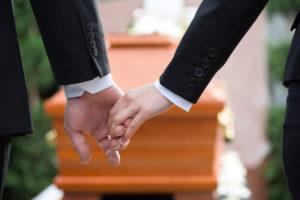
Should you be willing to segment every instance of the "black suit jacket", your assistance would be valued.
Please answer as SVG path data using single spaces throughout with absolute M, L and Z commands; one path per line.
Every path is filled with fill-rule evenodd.
M 160 78 L 161 84 L 178 95 L 191 102 L 196 103 L 202 93 L 214 75 L 225 63 L 235 48 L 257 18 L 269 0 L 204 0 L 197 11 L 196 15 L 184 36 L 170 64 Z M 284 81 L 285 85 L 295 80 L 300 80 L 300 66 L 300 31 L 298 28 L 295 33 L 287 63 Z M 298 27 L 299 13 L 291 29 Z
M 59 84 L 63 85 L 87 81 L 99 76 L 101 77 L 108 74 L 109 70 L 104 39 L 98 14 L 97 0 L 31 0 L 31 4 L 33 9 L 54 74 Z M 13 14 L 12 4 L 12 0 L 0 0 L 0 101 L 0 136 L 24 134 L 32 132 L 32 128 L 27 97 L 27 92 L 22 67 L 16 32 Z

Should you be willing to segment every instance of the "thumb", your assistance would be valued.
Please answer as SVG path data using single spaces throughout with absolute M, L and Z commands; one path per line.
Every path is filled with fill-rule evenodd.
M 91 157 L 90 148 L 86 141 L 84 134 L 82 131 L 75 130 L 67 126 L 66 125 L 65 130 L 71 140 L 72 143 L 76 151 L 80 157 L 81 161 L 81 162 L 86 163 L 90 160 Z

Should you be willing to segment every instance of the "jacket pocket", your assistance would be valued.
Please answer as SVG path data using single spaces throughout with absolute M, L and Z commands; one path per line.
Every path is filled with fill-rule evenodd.
M 295 19 L 294 22 L 293 22 L 290 30 L 293 31 L 297 26 L 299 22 L 300 16 L 300 12 L 299 10 L 298 14 L 297 14 Z

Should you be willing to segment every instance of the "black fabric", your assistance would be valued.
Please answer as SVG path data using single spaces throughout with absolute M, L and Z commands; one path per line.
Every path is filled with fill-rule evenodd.
M 284 132 L 283 141 L 283 157 L 285 169 L 285 172 L 287 176 L 289 188 L 294 200 L 299 200 L 300 198 L 300 158 L 299 160 L 300 154 L 300 96 L 300 81 L 295 82 L 291 82 L 288 90 L 287 107 L 285 119 L 283 128 Z
M 300 12 L 299 12 L 296 17 L 296 18 L 293 23 L 291 29 L 292 30 L 296 29 L 294 34 L 289 53 L 288 58 L 286 64 L 284 80 L 284 85 L 287 86 L 288 86 L 290 82 L 300 80 L 300 34 L 299 22 L 300 16 Z
M 0 137 L 0 200 L 2 199 L 3 194 L 4 182 L 5 176 L 8 166 L 10 154 L 10 150 L 11 146 L 10 142 L 11 138 L 9 137 Z
M 109 68 L 102 28 L 99 19 L 97 0 L 34 0 L 30 0 L 42 36 L 49 60 L 55 76 L 59 84 L 63 85 L 81 82 L 91 80 L 97 76 L 102 77 L 109 73 Z M 0 91 L 1 95 L 0 102 L 0 136 L 9 135 L 20 135 L 32 132 L 32 127 L 28 103 L 28 99 L 25 81 L 22 66 L 14 20 L 12 5 L 12 0 L 0 0 Z
M 97 76 L 101 77 L 107 74 L 109 70 L 106 52 L 105 44 L 97 10 L 98 10 L 97 0 L 67 0 L 30 0 L 34 12 L 37 20 L 50 62 L 56 78 L 59 84 L 63 85 L 82 82 L 93 79 Z
M 12 6 L 11 1 L 7 0 L 2 0 L 0 3 L 0 92 L 1 96 L 0 101 L 0 136 L 9 135 L 24 134 L 32 131 L 31 121 L 29 111 L 27 93 L 23 71 L 21 63 L 20 55 L 12 10 Z
M 257 18 L 269 0 L 204 0 L 200 6 L 192 22 L 179 45 L 173 58 L 169 65 L 161 76 L 160 79 L 161 84 L 178 95 L 191 102 L 196 103 L 202 93 L 214 75 L 225 63 L 235 48 Z M 293 40 L 289 57 L 286 68 L 284 83 L 286 86 L 290 82 L 296 80 L 300 80 L 300 30 L 297 29 Z M 291 29 L 299 26 L 299 13 Z

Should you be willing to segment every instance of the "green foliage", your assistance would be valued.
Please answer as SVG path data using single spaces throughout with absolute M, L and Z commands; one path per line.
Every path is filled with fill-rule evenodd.
M 4 195 L 4 199 L 9 200 L 25 200 L 30 199 L 46 187 L 51 184 L 52 179 L 56 172 L 54 158 L 54 148 L 47 143 L 45 139 L 45 134 L 50 128 L 49 120 L 44 116 L 42 104 L 38 104 L 32 111 L 32 116 L 35 127 L 36 133 L 22 137 L 14 138 L 12 144 L 11 159 L 9 169 L 7 176 Z
M 299 11 L 300 4 L 300 0 L 270 0 L 269 3 L 268 7 L 270 14 L 278 12 L 284 14 L 288 15 L 290 14 L 294 14 Z
M 285 179 L 283 168 L 282 156 L 282 127 L 284 116 L 285 109 L 281 107 L 272 107 L 269 114 L 268 129 L 268 137 L 272 145 L 270 156 L 265 173 L 269 186 L 270 191 L 269 192 L 269 200 L 290 200 L 291 198 L 289 194 Z
M 283 170 L 282 151 L 282 126 L 284 118 L 285 112 L 285 107 L 271 107 L 269 112 L 268 129 L 268 137 L 270 141 L 271 145 L 271 150 L 270 155 L 265 172 L 266 179 L 268 183 L 269 187 L 269 200 L 290 200 L 291 198 L 287 186 L 285 175 Z M 282 81 L 287 58 L 290 46 L 290 41 L 282 41 L 277 44 L 272 44 L 268 45 L 268 58 L 270 77 L 270 87 L 274 84 Z M 292 18 L 299 10 L 300 4 L 300 0 L 273 0 L 269 2 L 269 10 L 271 14 L 276 13 L 280 13 Z
M 36 25 L 31 7 L 29 1 L 25 0 L 15 0 L 14 3 L 16 23 L 19 40 L 20 45 L 21 49 L 22 59 L 23 64 L 25 73 L 27 78 L 27 83 L 32 94 L 39 90 L 45 90 L 54 83 L 54 80 L 44 48 L 38 29 Z
M 270 77 L 270 81 L 282 81 L 285 67 L 286 61 L 288 54 L 290 46 L 290 42 L 284 41 L 278 44 L 272 44 L 268 45 L 268 58 Z

